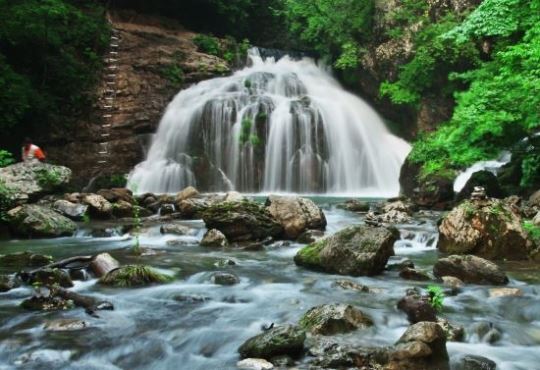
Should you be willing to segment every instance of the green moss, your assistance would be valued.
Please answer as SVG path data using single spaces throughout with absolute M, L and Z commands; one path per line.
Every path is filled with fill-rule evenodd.
M 539 244 L 540 242 L 540 226 L 535 225 L 532 221 L 526 221 L 522 223 L 522 225 L 524 229 L 535 243 Z
M 304 265 L 315 266 L 320 266 L 321 263 L 320 254 L 325 245 L 325 240 L 321 240 L 314 243 L 310 244 L 298 251 L 297 255 L 295 256 L 295 260 L 299 263 Z
M 169 282 L 173 279 L 166 275 L 157 272 L 147 266 L 137 265 L 127 265 L 111 271 L 99 280 L 101 284 L 117 287 L 123 287 L 142 286 L 154 284 L 160 284 Z

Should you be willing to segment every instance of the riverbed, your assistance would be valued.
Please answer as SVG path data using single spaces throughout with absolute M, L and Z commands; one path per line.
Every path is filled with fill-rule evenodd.
M 296 323 L 309 308 L 323 303 L 350 303 L 369 315 L 375 323 L 373 327 L 342 335 L 340 340 L 360 346 L 390 346 L 399 338 L 409 325 L 405 314 L 396 308 L 397 301 L 412 287 L 424 288 L 431 283 L 402 280 L 394 270 L 375 277 L 347 277 L 309 271 L 294 264 L 293 257 L 303 245 L 292 242 L 276 242 L 259 251 L 225 250 L 209 250 L 198 245 L 205 231 L 204 222 L 197 221 L 181 221 L 196 231 L 190 236 L 161 235 L 158 224 L 142 228 L 139 242 L 144 252 L 140 257 L 133 254 L 134 237 L 110 225 L 82 224 L 76 237 L 42 240 L 0 240 L 0 252 L 4 254 L 28 250 L 59 258 L 108 252 L 123 264 L 147 264 L 175 278 L 170 284 L 142 288 L 122 289 L 100 286 L 95 279 L 75 282 L 74 291 L 112 302 L 116 308 L 112 311 L 99 311 L 99 318 L 89 316 L 81 309 L 57 312 L 29 312 L 19 307 L 20 302 L 31 294 L 31 287 L 22 287 L 0 294 L 0 369 L 157 369 L 216 370 L 235 369 L 239 359 L 237 349 L 247 339 L 261 332 L 262 325 Z M 465 354 L 483 355 L 496 362 L 499 370 L 528 370 L 540 368 L 540 275 L 534 267 L 526 264 L 505 264 L 510 280 L 509 286 L 521 288 L 525 294 L 520 297 L 489 298 L 489 286 L 467 285 L 458 295 L 445 297 L 442 316 L 454 323 L 465 327 L 466 337 L 464 343 L 448 342 L 447 346 L 452 363 Z M 402 238 L 395 245 L 395 255 L 389 263 L 408 257 L 421 270 L 429 272 L 439 255 L 436 249 L 438 213 L 429 212 L 417 216 L 413 224 L 397 225 Z M 331 234 L 349 225 L 361 223 L 364 216 L 336 208 L 336 204 L 343 198 L 313 198 L 324 209 L 328 222 L 326 234 Z M 71 332 L 52 332 L 43 329 L 46 322 L 63 318 L 85 320 L 87 328 Z M 495 344 L 484 343 L 476 333 L 475 327 L 489 321 L 503 335 Z M 240 277 L 240 283 L 231 287 L 211 284 L 210 275 L 217 271 L 233 272 Z M 335 281 L 347 279 L 371 288 L 376 292 L 364 293 L 335 286 Z M 102 228 L 101 236 L 90 230 Z M 300 361 L 295 367 L 302 369 L 305 365 Z M 234 261 L 234 265 L 226 264 L 227 259 Z

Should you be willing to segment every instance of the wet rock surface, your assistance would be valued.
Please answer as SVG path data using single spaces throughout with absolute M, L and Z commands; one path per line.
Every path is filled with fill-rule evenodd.
M 289 325 L 277 326 L 261 334 L 249 339 L 240 346 L 239 351 L 241 358 L 261 358 L 269 360 L 276 356 L 285 355 L 296 357 L 302 353 L 304 349 L 304 343 L 306 336 L 305 332 L 297 326 Z
M 299 323 L 300 326 L 313 334 L 330 335 L 334 335 L 340 333 L 346 333 L 364 327 L 373 326 L 372 320 L 362 312 L 351 305 L 343 304 L 329 304 L 315 307 L 312 308 L 304 314 Z
M 365 226 L 356 226 L 344 229 L 329 237 L 307 246 L 300 250 L 294 258 L 295 264 L 311 269 L 340 274 L 357 276 L 362 275 L 375 275 L 383 271 L 390 256 L 394 254 L 393 245 L 397 237 L 396 232 L 390 229 Z
M 453 255 L 446 258 L 440 258 L 434 266 L 433 270 L 435 277 L 451 276 L 455 277 L 466 283 L 485 284 L 502 285 L 507 284 L 509 280 L 505 273 L 494 263 L 479 257 L 468 255 Z
M 266 208 L 272 217 L 280 223 L 283 228 L 285 237 L 289 239 L 295 239 L 308 229 L 319 229 L 324 230 L 326 226 L 326 219 L 323 211 L 312 201 L 308 199 L 295 196 L 277 196 L 271 195 L 266 202 Z
M 78 226 L 71 220 L 48 208 L 31 204 L 33 205 L 25 205 L 17 207 L 9 211 L 7 215 L 9 226 L 12 232 L 17 235 L 24 237 L 56 237 L 73 235 Z

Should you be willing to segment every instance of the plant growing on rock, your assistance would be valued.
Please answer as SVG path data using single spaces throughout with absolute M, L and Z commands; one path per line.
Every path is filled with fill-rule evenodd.
M 532 221 L 526 221 L 522 224 L 523 228 L 528 234 L 535 243 L 539 244 L 540 242 L 540 226 L 535 225 Z
M 53 188 L 57 187 L 62 184 L 62 175 L 58 170 L 54 169 L 42 169 L 36 172 L 36 177 L 39 185 L 45 188 Z
M 15 161 L 12 154 L 8 151 L 0 149 L 0 167 L 5 167 L 9 165 L 14 163 Z
M 6 221 L 6 214 L 14 205 L 13 195 L 14 195 L 12 190 L 0 179 L 0 221 Z
M 427 291 L 429 296 L 429 302 L 435 310 L 439 311 L 439 313 L 442 309 L 445 296 L 443 290 L 440 286 L 432 285 L 431 285 L 427 287 Z
M 117 287 L 126 287 L 141 286 L 171 282 L 171 277 L 157 272 L 148 266 L 138 265 L 128 265 L 113 270 L 108 273 L 98 281 L 102 284 Z

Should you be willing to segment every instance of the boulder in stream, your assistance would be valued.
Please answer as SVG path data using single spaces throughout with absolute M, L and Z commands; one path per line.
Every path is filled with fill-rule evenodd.
M 103 219 L 107 219 L 111 217 L 113 213 L 113 205 L 107 200 L 103 196 L 96 194 L 87 194 L 83 196 L 82 201 L 84 204 L 88 205 L 90 215 L 96 218 Z
M 63 215 L 71 219 L 76 220 L 82 220 L 87 211 L 88 206 L 81 204 L 77 203 L 73 203 L 66 200 L 61 199 L 56 201 L 53 205 L 53 209 Z
M 211 278 L 211 282 L 218 285 L 225 285 L 223 286 L 239 284 L 240 280 L 239 277 L 234 274 L 225 272 L 216 272 L 212 274 Z
M 216 248 L 220 248 L 225 247 L 229 244 L 228 243 L 227 239 L 223 233 L 216 229 L 209 229 L 205 234 L 202 240 L 201 241 L 201 246 Z
M 300 320 L 299 325 L 313 334 L 332 335 L 349 332 L 364 327 L 368 327 L 373 325 L 373 321 L 361 311 L 351 305 L 343 304 L 327 304 L 314 307 L 307 311 Z
M 496 370 L 497 366 L 495 362 L 485 357 L 476 355 L 465 355 L 456 362 L 452 370 Z
M 395 345 L 388 368 L 391 369 L 416 370 L 450 370 L 449 359 L 446 347 L 446 335 L 441 326 L 433 322 L 419 322 L 409 327 Z
M 245 370 L 270 370 L 274 369 L 274 365 L 270 362 L 264 359 L 250 358 L 239 361 L 236 366 L 240 369 Z
M 256 336 L 249 339 L 240 346 L 238 350 L 241 358 L 260 358 L 270 360 L 274 357 L 284 355 L 295 357 L 299 356 L 304 351 L 304 342 L 306 338 L 305 331 L 298 326 L 290 325 L 280 325 L 272 328 Z
M 23 205 L 10 210 L 7 214 L 7 218 L 10 229 L 14 234 L 24 237 L 56 237 L 73 235 L 77 229 L 77 225 L 71 220 L 48 208 L 37 205 Z
M 126 265 L 110 271 L 98 281 L 99 283 L 116 287 L 127 287 L 144 286 L 169 282 L 172 279 L 168 276 L 155 271 L 151 268 L 147 266 L 137 265 Z
M 4 255 L 0 255 L 0 265 L 11 272 L 17 272 L 25 268 L 32 267 L 41 267 L 52 263 L 53 259 L 51 256 L 47 255 L 35 254 L 26 250 L 25 252 L 20 252 Z
M 502 285 L 507 284 L 509 280 L 505 273 L 494 263 L 479 257 L 471 255 L 452 255 L 448 257 L 439 259 L 434 266 L 433 271 L 435 276 L 440 278 L 444 276 L 451 276 L 456 277 L 466 283 Z
M 505 202 L 495 199 L 468 200 L 463 202 L 444 217 L 439 227 L 440 236 L 437 247 L 444 253 L 455 254 L 473 254 L 483 258 L 492 259 L 522 260 L 530 258 L 536 251 L 536 247 L 522 226 L 521 217 Z
M 19 279 L 12 275 L 0 275 L 0 293 L 2 292 L 6 292 L 10 290 L 20 286 L 20 282 Z
M 197 197 L 199 194 L 198 190 L 192 186 L 188 186 L 178 193 L 177 194 L 175 198 L 176 200 L 176 204 L 178 205 L 183 201 L 192 198 Z
M 437 311 L 431 304 L 428 296 L 422 296 L 414 289 L 407 290 L 407 295 L 398 301 L 397 308 L 406 313 L 409 321 L 412 324 L 425 321 L 433 322 L 437 322 Z
M 251 201 L 244 201 L 240 202 L 223 202 L 211 205 L 203 214 L 203 219 L 208 229 L 216 229 L 222 232 L 229 241 L 262 240 L 268 237 L 277 237 L 281 236 L 283 232 L 283 228 L 262 205 Z
M 120 267 L 119 262 L 115 259 L 108 253 L 100 253 L 93 258 L 90 264 L 90 268 L 97 278 L 104 276 L 111 271 L 115 269 Z
M 393 229 L 365 226 L 353 226 L 342 230 L 331 236 L 309 245 L 301 249 L 294 258 L 295 264 L 311 269 L 332 273 L 355 276 L 379 274 L 383 271 L 388 260 L 394 253 L 393 246 L 398 237 L 397 230 Z
M 193 235 L 194 231 L 193 229 L 192 229 L 187 226 L 179 224 L 165 224 L 160 227 L 160 232 L 163 234 L 187 235 Z
M 324 230 L 327 222 L 323 211 L 312 201 L 308 199 L 296 196 L 284 196 L 270 195 L 266 201 L 266 208 L 272 217 L 280 223 L 283 228 L 285 237 L 289 239 L 296 239 L 305 231 L 309 229 L 315 229 Z
M 118 200 L 117 202 L 113 204 L 113 215 L 118 218 L 123 218 L 134 217 L 134 216 L 137 212 L 139 213 L 139 217 L 142 216 L 136 209 L 132 204 L 124 200 Z

